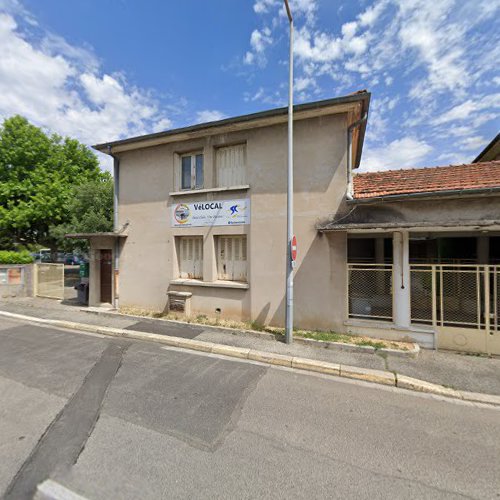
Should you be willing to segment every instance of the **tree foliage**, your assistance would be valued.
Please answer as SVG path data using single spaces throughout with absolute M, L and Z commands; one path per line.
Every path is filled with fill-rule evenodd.
M 0 264 L 26 264 L 33 263 L 34 259 L 30 252 L 26 250 L 18 252 L 16 251 L 4 251 L 0 250 Z
M 5 120 L 0 129 L 0 248 L 11 248 L 16 245 L 43 244 L 53 248 L 55 243 L 53 236 L 55 226 L 68 224 L 75 217 L 70 211 L 79 186 L 104 183 L 109 190 L 109 178 L 100 171 L 97 157 L 86 146 L 71 138 L 63 138 L 55 134 L 49 135 L 20 116 L 15 116 Z
M 49 234 L 56 243 L 59 249 L 71 250 L 75 247 L 86 250 L 87 244 L 83 241 L 64 239 L 64 234 L 73 233 L 106 232 L 113 230 L 113 181 L 111 175 L 106 172 L 97 180 L 93 180 L 80 185 L 75 189 L 74 196 L 67 202 L 66 210 L 69 215 L 69 220 L 65 223 L 51 226 L 49 230 Z

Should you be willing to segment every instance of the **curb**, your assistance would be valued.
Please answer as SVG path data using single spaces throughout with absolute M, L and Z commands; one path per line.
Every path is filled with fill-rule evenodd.
M 26 321 L 34 324 L 47 325 L 115 337 L 154 342 L 174 347 L 216 354 L 242 359 L 247 359 L 273 365 L 353 379 L 425 393 L 477 403 L 500 406 L 500 396 L 456 390 L 440 385 L 386 371 L 369 369 L 290 356 L 208 342 L 130 330 L 92 325 L 61 320 L 47 319 L 0 311 L 0 315 L 8 318 Z
M 347 352 L 357 352 L 371 354 L 388 354 L 392 356 L 416 358 L 420 352 L 420 346 L 414 342 L 412 348 L 408 350 L 402 350 L 387 348 L 378 348 L 354 344 L 330 341 L 318 340 L 294 336 L 294 342 L 319 348 L 325 348 L 334 349 Z M 238 330 L 234 328 L 178 320 L 159 318 L 114 312 L 109 310 L 98 310 L 98 308 L 80 308 L 80 311 L 89 314 L 136 319 L 144 321 L 158 321 L 166 323 L 170 323 L 193 326 L 211 329 L 228 331 L 236 335 L 243 333 L 258 338 L 266 338 L 270 340 L 276 340 L 276 334 L 248 329 L 244 329 Z

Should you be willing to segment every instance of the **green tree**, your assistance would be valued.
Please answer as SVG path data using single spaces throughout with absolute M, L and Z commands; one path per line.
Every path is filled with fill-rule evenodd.
M 76 192 L 75 187 L 91 182 L 104 181 L 97 158 L 86 146 L 71 138 L 63 138 L 55 134 L 49 135 L 20 116 L 15 116 L 5 120 L 0 128 L 0 248 L 12 248 L 17 245 L 28 245 L 36 243 L 54 247 L 55 242 L 48 229 L 55 226 L 68 223 L 71 217 L 68 207 Z
M 113 180 L 110 174 L 106 172 L 101 175 L 99 179 L 90 181 L 80 185 L 74 189 L 74 194 L 67 203 L 66 207 L 66 211 L 69 215 L 69 219 L 66 223 L 54 225 L 50 227 L 49 232 L 50 236 L 56 243 L 58 248 L 64 250 L 73 250 L 73 248 L 86 249 L 88 243 L 84 240 L 69 240 L 65 238 L 65 234 L 73 233 L 105 232 L 113 230 Z

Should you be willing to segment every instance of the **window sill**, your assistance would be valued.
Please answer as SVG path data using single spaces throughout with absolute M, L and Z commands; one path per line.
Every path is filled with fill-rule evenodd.
M 180 278 L 169 281 L 171 285 L 195 286 L 204 287 L 226 288 L 241 289 L 249 289 L 249 285 L 248 283 L 233 281 L 220 280 L 209 282 L 199 280 L 195 279 L 184 279 Z
M 248 185 L 239 185 L 237 186 L 219 187 L 199 189 L 190 190 L 186 190 L 171 192 L 170 191 L 169 196 L 178 196 L 198 194 L 217 192 L 236 191 L 246 191 L 251 187 Z

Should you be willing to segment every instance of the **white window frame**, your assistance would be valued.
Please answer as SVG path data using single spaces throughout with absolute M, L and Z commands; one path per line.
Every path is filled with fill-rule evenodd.
M 186 279 L 194 279 L 203 280 L 203 236 L 180 236 L 176 238 L 178 242 L 178 256 L 179 278 Z
M 239 143 L 230 145 L 217 147 L 215 150 L 215 163 L 216 183 L 217 187 L 228 187 L 247 184 L 247 147 L 246 143 Z M 242 149 L 242 155 L 243 161 L 242 170 L 240 174 L 240 179 L 228 183 L 224 182 L 223 178 L 229 174 L 227 172 L 224 177 L 221 173 L 221 160 L 220 155 L 223 150 L 237 149 L 235 148 Z
M 179 154 L 179 164 L 178 166 L 179 178 L 178 184 L 179 190 L 186 191 L 195 190 L 204 188 L 205 176 L 205 161 L 203 151 L 196 151 L 194 152 Z M 190 186 L 188 187 L 183 187 L 183 158 L 190 158 L 191 169 Z M 196 159 L 200 155 L 202 159 L 202 180 L 199 186 L 197 183 Z
M 248 283 L 248 244 L 246 235 L 241 234 L 239 235 L 221 235 L 217 236 L 216 246 L 217 258 L 217 274 L 218 280 L 242 282 Z

